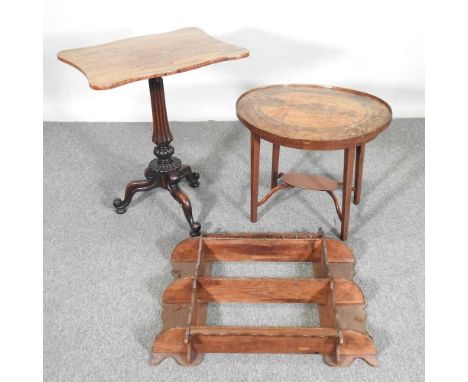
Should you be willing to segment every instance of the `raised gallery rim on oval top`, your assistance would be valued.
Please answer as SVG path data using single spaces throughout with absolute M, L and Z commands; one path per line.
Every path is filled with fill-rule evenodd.
M 277 84 L 252 89 L 242 94 L 236 102 L 236 113 L 240 121 L 255 134 L 266 140 L 285 146 L 303 149 L 316 149 L 329 150 L 342 149 L 363 144 L 373 139 L 383 130 L 390 125 L 392 117 L 391 107 L 384 101 L 373 95 L 352 89 L 339 87 L 308 84 Z M 299 98 L 305 95 L 304 100 Z

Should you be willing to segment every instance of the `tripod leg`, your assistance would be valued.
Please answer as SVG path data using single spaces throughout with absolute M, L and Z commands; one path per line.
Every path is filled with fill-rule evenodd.
M 193 218 L 192 211 L 191 203 L 188 197 L 180 188 L 177 184 L 171 183 L 167 183 L 167 189 L 175 200 L 180 204 L 183 210 L 185 216 L 190 226 L 191 230 L 190 235 L 192 236 L 196 236 L 200 235 L 201 225 L 199 222 L 195 222 Z
M 113 205 L 116 213 L 121 214 L 125 213 L 127 207 L 130 203 L 133 197 L 136 192 L 147 191 L 152 189 L 158 187 L 158 179 L 136 181 L 130 182 L 127 186 L 125 192 L 125 196 L 123 200 L 118 198 L 113 201 Z

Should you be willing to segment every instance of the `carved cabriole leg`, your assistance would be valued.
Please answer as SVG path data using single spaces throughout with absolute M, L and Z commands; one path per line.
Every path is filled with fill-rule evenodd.
M 342 207 L 341 235 L 341 240 L 345 241 L 348 237 L 349 223 L 350 216 L 351 196 L 352 189 L 353 171 L 355 155 L 355 147 L 347 149 L 345 149 L 344 152 L 343 186 Z
M 133 181 L 128 184 L 126 188 L 124 200 L 118 198 L 113 201 L 113 205 L 115 208 L 116 213 L 121 214 L 125 213 L 127 207 L 130 203 L 133 197 L 136 192 L 147 191 L 159 187 L 158 179 L 154 178 L 156 179 L 152 179 L 137 181 Z
M 162 78 L 151 78 L 149 82 L 153 121 L 153 130 L 152 139 L 156 146 L 153 154 L 157 157 L 151 161 L 145 171 L 145 177 L 149 180 L 131 182 L 127 187 L 124 200 L 116 199 L 113 203 L 117 213 L 124 213 L 134 194 L 139 191 L 146 191 L 158 187 L 167 189 L 175 199 L 181 204 L 185 216 L 190 226 L 191 230 L 190 235 L 195 236 L 200 234 L 201 227 L 200 223 L 194 221 L 192 214 L 192 210 L 190 201 L 187 195 L 180 190 L 178 184 L 181 179 L 185 178 L 191 187 L 199 187 L 199 174 L 192 171 L 189 165 L 182 165 L 181 160 L 173 155 L 175 150 L 171 144 L 173 138 L 168 123 L 164 92 L 163 82 Z
M 361 196 L 362 182 L 363 170 L 365 151 L 365 144 L 356 147 L 355 170 L 355 177 L 354 188 L 353 203 L 357 206 L 360 202 Z
M 180 204 L 183 210 L 185 216 L 191 228 L 190 236 L 196 236 L 200 234 L 201 225 L 199 222 L 195 222 L 193 218 L 192 211 L 191 203 L 189 199 L 185 193 L 179 188 L 178 184 L 172 184 L 170 181 L 167 185 L 167 189 L 175 200 Z
M 191 230 L 190 235 L 195 236 L 200 234 L 201 225 L 193 219 L 191 203 L 187 195 L 179 188 L 178 183 L 185 176 L 191 186 L 196 187 L 199 185 L 198 181 L 199 175 L 192 172 L 190 167 L 186 165 L 182 165 L 180 159 L 172 156 L 174 152 L 174 148 L 170 144 L 173 139 L 169 126 L 166 109 L 163 82 L 162 78 L 154 78 L 149 80 L 153 118 L 153 142 L 157 145 L 154 152 L 157 158 L 152 161 L 149 167 L 154 173 L 159 174 L 163 177 L 160 187 L 165 187 L 171 194 L 175 200 L 181 204 L 184 214 L 190 226 Z
M 193 172 L 190 171 L 185 177 L 191 187 L 195 188 L 199 186 L 199 180 L 198 182 L 199 177 L 199 173 Z
M 271 184 L 271 189 L 272 189 L 277 186 L 278 176 L 279 161 L 280 149 L 280 145 L 275 143 L 273 143 L 272 152 L 272 163 Z
M 259 179 L 260 141 L 260 137 L 255 135 L 256 134 L 251 133 L 251 222 L 257 222 L 258 197 L 258 183 Z
M 198 181 L 199 177 L 199 173 L 192 172 L 191 167 L 187 165 L 182 165 L 178 170 L 174 172 L 174 175 L 180 178 L 180 179 L 185 178 L 191 187 L 195 188 L 199 186 L 199 182 Z

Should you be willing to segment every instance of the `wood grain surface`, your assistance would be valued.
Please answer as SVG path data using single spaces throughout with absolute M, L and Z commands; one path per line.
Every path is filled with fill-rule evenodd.
M 225 302 L 272 303 L 305 303 L 326 304 L 328 300 L 329 288 L 329 279 L 291 279 L 269 278 L 221 278 L 199 277 L 197 287 L 199 300 L 203 302 Z M 190 302 L 192 293 L 192 277 L 187 277 L 176 280 L 165 289 L 162 300 L 164 304 L 182 304 Z M 355 304 L 364 303 L 364 297 L 361 290 L 354 282 L 343 279 L 335 279 L 337 304 Z
M 297 173 L 286 173 L 281 178 L 284 182 L 292 186 L 301 188 L 305 189 L 322 191 L 331 190 L 329 191 L 335 190 L 338 186 L 338 182 L 335 180 L 325 176 L 317 175 L 312 175 Z
M 249 55 L 249 50 L 225 43 L 210 36 L 198 28 L 184 28 L 171 32 L 130 38 L 90 47 L 62 51 L 57 54 L 58 59 L 77 68 L 86 76 L 92 89 L 100 90 L 109 89 L 140 80 L 165 76 L 198 68 L 218 62 L 243 58 Z
M 371 365 L 377 366 L 376 349 L 365 327 L 365 300 L 361 290 L 352 280 L 354 272 L 354 260 L 350 249 L 338 240 L 326 238 L 320 233 L 315 235 L 298 233 L 282 234 L 260 233 L 218 234 L 186 239 L 177 245 L 172 255 L 173 274 L 176 279 L 165 290 L 162 297 L 163 329 L 154 340 L 150 364 L 157 365 L 167 358 L 173 358 L 180 366 L 199 366 L 204 353 L 321 353 L 329 366 L 348 366 L 357 358 L 361 358 Z M 320 327 L 224 326 L 207 326 L 206 321 L 207 304 L 217 304 L 232 303 L 248 304 L 257 303 L 311 303 L 319 306 Z M 211 265 L 218 261 L 305 261 L 312 262 L 314 278 L 239 278 L 211 277 Z M 338 278 L 336 274 L 342 274 L 345 278 Z
M 334 340 L 329 329 L 315 328 L 304 328 L 298 329 L 303 332 L 304 336 L 284 336 L 284 332 L 289 333 L 293 328 L 250 328 L 251 335 L 238 335 L 234 330 L 230 334 L 231 328 L 220 328 L 216 330 L 208 326 L 206 335 L 194 335 L 197 349 L 204 353 L 318 353 L 325 353 L 332 352 L 334 347 Z M 342 355 L 357 355 L 361 357 L 365 355 L 376 355 L 376 350 L 371 338 L 366 334 L 351 330 L 343 330 L 343 344 L 341 348 Z M 186 353 L 187 345 L 183 343 L 184 329 L 175 327 L 163 332 L 157 337 L 152 349 L 153 352 L 175 352 Z M 199 333 L 203 332 L 203 328 L 195 328 Z M 210 330 L 217 333 L 208 334 Z M 218 332 L 224 330 L 223 336 Z
M 375 96 L 354 90 L 336 87 L 327 87 L 316 85 L 299 84 L 295 85 L 275 85 L 253 89 L 241 95 L 236 104 L 237 115 L 241 122 L 256 135 L 273 143 L 296 148 L 325 150 L 342 149 L 364 143 L 374 138 L 384 129 L 389 126 L 392 116 L 392 112 L 389 105 Z
M 281 238 L 281 235 L 255 233 L 243 234 L 231 236 L 223 235 L 204 237 L 204 261 L 209 262 L 227 262 L 258 261 L 263 262 L 292 262 L 321 261 L 322 238 L 311 238 L 306 234 L 296 233 L 297 239 L 291 234 L 289 238 Z M 326 243 L 329 261 L 331 263 L 354 263 L 353 252 L 341 240 L 327 238 Z M 197 250 L 198 242 L 196 238 L 188 238 L 179 243 L 174 249 L 171 258 L 172 263 L 189 262 L 195 262 L 197 257 Z

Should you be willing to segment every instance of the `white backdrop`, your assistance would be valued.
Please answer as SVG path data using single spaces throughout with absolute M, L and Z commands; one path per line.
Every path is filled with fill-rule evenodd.
M 78 1 L 46 0 L 44 14 L 44 120 L 67 121 L 151 121 L 151 114 L 147 81 L 141 81 L 105 91 L 96 91 L 89 88 L 86 78 L 77 70 L 57 60 L 56 55 L 59 50 L 82 47 L 140 35 L 165 32 L 189 26 L 198 26 L 213 36 L 250 50 L 250 58 L 216 64 L 164 78 L 169 119 L 182 121 L 199 120 L 236 120 L 234 105 L 238 96 L 249 88 L 274 83 L 311 83 L 349 87 L 372 93 L 391 104 L 395 117 L 424 117 L 424 47 L 423 24 L 418 1 L 407 1 L 401 5 L 394 1 L 280 1 L 210 1 L 206 0 L 180 1 L 136 0 L 132 1 L 82 0 Z

